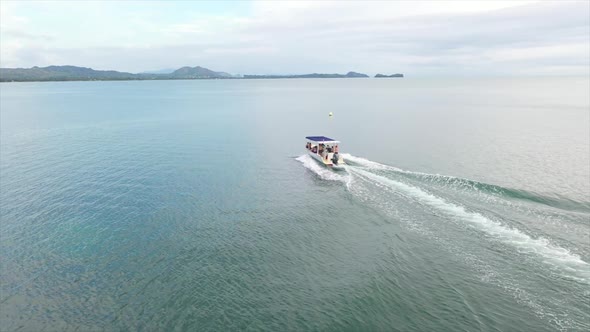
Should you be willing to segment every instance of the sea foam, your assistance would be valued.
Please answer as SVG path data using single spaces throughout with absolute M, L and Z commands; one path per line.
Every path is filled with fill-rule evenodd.
M 522 251 L 536 254 L 541 256 L 544 262 L 558 266 L 567 271 L 575 271 L 578 280 L 590 281 L 590 264 L 584 261 L 577 255 L 564 248 L 555 245 L 545 238 L 533 238 L 519 230 L 508 226 L 488 218 L 479 213 L 475 212 L 467 211 L 465 207 L 452 203 L 416 187 L 378 175 L 356 167 L 350 167 L 348 171 L 371 181 L 402 191 L 406 194 L 420 201 L 441 211 L 458 218 L 475 226 L 480 230 L 507 244 L 514 246 Z
M 350 175 L 346 173 L 337 173 L 321 165 L 315 160 L 307 154 L 297 157 L 296 160 L 302 163 L 304 167 L 305 167 L 313 172 L 317 175 L 323 180 L 338 181 L 345 183 L 349 183 L 350 179 Z

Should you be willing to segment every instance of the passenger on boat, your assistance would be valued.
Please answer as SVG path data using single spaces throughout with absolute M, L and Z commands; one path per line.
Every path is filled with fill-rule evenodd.
M 313 154 L 314 153 L 317 153 L 317 146 L 314 146 L 312 149 Z
M 334 148 L 334 152 L 337 153 L 338 153 L 338 145 L 335 145 Z
M 332 159 L 332 161 L 334 165 L 338 165 L 339 157 L 339 156 L 338 152 L 334 152 Z

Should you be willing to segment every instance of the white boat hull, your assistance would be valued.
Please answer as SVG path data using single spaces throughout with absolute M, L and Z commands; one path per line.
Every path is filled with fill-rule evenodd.
M 332 161 L 333 153 L 329 153 L 327 159 L 322 158 L 322 156 L 312 152 L 312 151 L 307 150 L 309 155 L 320 163 L 327 167 L 337 170 L 344 169 L 345 163 L 341 155 L 340 154 L 338 164 L 334 165 Z

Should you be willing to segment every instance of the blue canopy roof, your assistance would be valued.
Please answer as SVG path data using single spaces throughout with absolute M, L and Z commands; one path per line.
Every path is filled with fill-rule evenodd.
M 331 138 L 323 136 L 307 136 L 306 139 L 317 142 L 339 142 Z

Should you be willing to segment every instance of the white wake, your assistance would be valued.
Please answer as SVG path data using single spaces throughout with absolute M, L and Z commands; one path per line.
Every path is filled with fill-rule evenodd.
M 339 181 L 345 183 L 345 184 L 349 182 L 351 177 L 349 173 L 343 172 L 336 172 L 329 169 L 321 165 L 309 155 L 305 154 L 295 159 L 300 162 L 307 168 L 318 175 L 322 180 Z
M 393 170 L 397 172 L 407 172 L 397 168 L 347 154 L 342 154 L 345 160 L 351 161 L 360 166 L 346 166 L 347 174 L 337 173 L 318 164 L 314 159 L 307 155 L 296 158 L 307 168 L 311 170 L 321 178 L 327 180 L 343 182 L 350 189 L 355 177 L 401 192 L 407 197 L 411 197 L 442 212 L 469 224 L 502 242 L 511 245 L 520 251 L 535 254 L 541 256 L 544 262 L 571 271 L 575 271 L 578 278 L 590 283 L 590 264 L 582 260 L 580 256 L 561 247 L 542 237 L 534 238 L 517 229 L 488 218 L 479 213 L 468 211 L 465 207 L 445 200 L 416 187 L 370 172 L 370 170 Z M 352 194 L 355 194 L 354 190 L 350 190 Z

